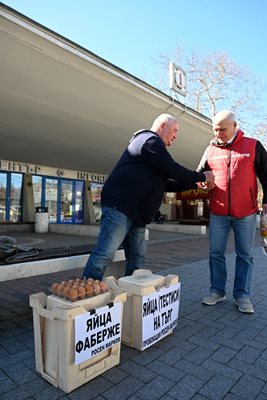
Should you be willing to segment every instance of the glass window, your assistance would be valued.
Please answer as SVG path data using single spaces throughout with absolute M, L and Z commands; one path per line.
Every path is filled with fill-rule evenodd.
M 0 222 L 2 222 L 6 220 L 6 199 L 7 181 L 7 174 L 5 173 L 0 173 Z
M 73 210 L 72 199 L 72 182 L 70 181 L 63 181 L 62 179 L 61 192 L 61 199 L 60 208 L 61 212 L 60 217 L 60 222 L 67 223 L 71 223 L 72 221 Z
M 73 223 L 82 224 L 84 220 L 83 217 L 83 205 L 84 185 L 84 181 L 68 180 L 70 179 L 53 178 L 37 176 L 33 176 L 34 206 L 37 207 L 47 207 L 49 214 L 49 223 Z
M 32 176 L 33 190 L 34 202 L 34 206 L 36 210 L 36 207 L 41 207 L 42 205 L 42 177 L 38 176 Z
M 22 207 L 21 208 L 22 187 L 22 174 L 11 173 L 10 195 L 10 221 L 15 222 L 21 221 L 21 217 L 22 213 L 21 211 Z
M 75 184 L 75 205 L 74 220 L 73 222 L 78 224 L 82 224 L 83 222 L 83 199 L 84 183 L 81 181 L 76 181 Z
M 45 181 L 45 207 L 48 207 L 49 217 L 49 222 L 57 222 L 57 209 L 58 189 L 58 180 L 56 179 L 52 179 L 46 178 Z
M 95 214 L 96 221 L 100 220 L 102 212 L 101 209 L 101 202 L 100 204 L 101 197 L 101 193 L 103 186 L 103 184 L 99 183 L 91 183 L 91 190 L 93 203 Z
M 22 189 L 23 175 L 18 173 L 0 173 L 0 222 L 10 221 L 13 222 L 17 222 L 21 221 L 22 217 Z

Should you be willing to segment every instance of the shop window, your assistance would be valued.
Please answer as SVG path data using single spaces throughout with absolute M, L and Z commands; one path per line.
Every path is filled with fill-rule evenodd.
M 75 201 L 74 208 L 75 206 L 74 217 L 74 221 L 79 224 L 83 223 L 83 197 L 84 187 L 84 183 L 80 181 L 75 181 L 74 184 L 74 191 L 75 195 L 74 199 Z
M 83 202 L 84 182 L 68 179 L 43 177 L 34 175 L 32 179 L 33 181 L 34 203 L 34 207 L 47 207 L 49 214 L 49 223 L 68 223 L 83 224 Z
M 57 218 L 58 212 L 57 212 L 58 192 L 58 179 L 46 178 L 45 181 L 45 207 L 47 207 L 49 211 L 49 221 L 50 223 L 57 222 Z
M 103 184 L 93 182 L 95 183 L 91 183 L 91 188 L 92 198 L 95 215 L 96 221 L 99 221 L 101 217 L 102 212 L 101 205 L 101 193 L 103 186 Z
M 6 212 L 7 190 L 7 174 L 5 173 L 0 173 L 0 222 L 2 222 L 6 221 Z
M 0 173 L 0 222 L 6 222 L 4 221 L 13 222 L 20 222 L 22 218 L 22 186 L 23 178 L 22 174 L 16 173 Z
M 62 181 L 61 184 L 61 191 L 60 212 L 60 222 L 65 223 L 72 223 L 73 207 L 73 183 L 70 181 Z
M 13 222 L 17 222 L 21 221 L 22 212 L 21 214 L 22 206 L 21 208 L 22 190 L 22 174 L 19 174 L 11 173 L 10 182 L 10 211 L 9 220 Z
M 32 176 L 33 191 L 34 201 L 34 205 L 35 209 L 42 206 L 42 177 L 38 176 Z

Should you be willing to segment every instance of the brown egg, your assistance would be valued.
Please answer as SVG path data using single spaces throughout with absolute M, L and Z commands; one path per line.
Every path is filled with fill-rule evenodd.
M 58 296 L 62 296 L 63 292 L 65 286 L 63 284 L 59 284 L 57 287 L 56 291 L 56 295 Z
M 100 292 L 100 284 L 98 283 L 94 283 L 93 285 L 94 295 L 98 295 Z
M 96 283 L 100 284 L 100 280 L 97 279 L 93 282 Z
M 87 283 L 91 282 L 93 284 L 94 283 L 94 279 L 92 278 L 88 278 L 87 281 Z
M 72 301 L 76 301 L 78 298 L 78 294 L 79 294 L 77 289 L 73 287 L 73 288 L 70 289 L 68 293 L 69 300 Z
M 79 299 L 84 299 L 86 296 L 86 289 L 82 286 L 81 285 L 78 289 L 79 295 Z
M 86 295 L 89 297 L 91 297 L 94 293 L 94 291 L 92 283 L 87 283 L 85 286 L 86 291 Z
M 56 295 L 56 291 L 59 284 L 57 283 L 53 283 L 51 287 L 51 292 L 55 295 Z
M 100 289 L 101 293 L 105 293 L 108 289 L 108 287 L 106 283 L 104 282 L 100 282 Z
M 68 299 L 68 295 L 71 288 L 71 287 L 67 285 L 64 287 L 63 294 L 64 298 L 67 299 Z
M 74 283 L 74 279 L 70 279 L 68 282 L 68 284 L 72 285 Z

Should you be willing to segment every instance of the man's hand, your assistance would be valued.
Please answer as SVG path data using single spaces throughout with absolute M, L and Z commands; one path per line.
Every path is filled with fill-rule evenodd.
M 215 177 L 213 173 L 211 172 L 213 171 L 205 171 L 203 172 L 206 178 L 206 182 L 213 182 L 214 184 L 215 178 Z
M 205 177 L 206 177 L 206 181 L 204 182 L 202 182 L 202 187 L 205 189 L 211 190 L 215 185 L 214 180 L 215 182 L 215 177 L 213 173 L 210 171 L 204 171 Z
M 197 185 L 199 189 L 211 190 L 212 189 L 215 187 L 215 183 L 213 182 L 198 182 Z

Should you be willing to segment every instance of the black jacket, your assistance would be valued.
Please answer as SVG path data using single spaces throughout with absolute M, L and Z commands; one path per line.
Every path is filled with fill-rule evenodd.
M 194 183 L 205 181 L 205 177 L 204 173 L 190 170 L 175 162 L 169 153 L 160 137 L 156 133 L 146 130 L 135 133 L 126 149 L 105 183 L 101 195 L 101 200 L 102 206 L 114 208 L 123 213 L 135 223 L 140 226 L 144 226 L 152 221 L 162 202 L 164 192 L 175 192 L 197 187 Z

